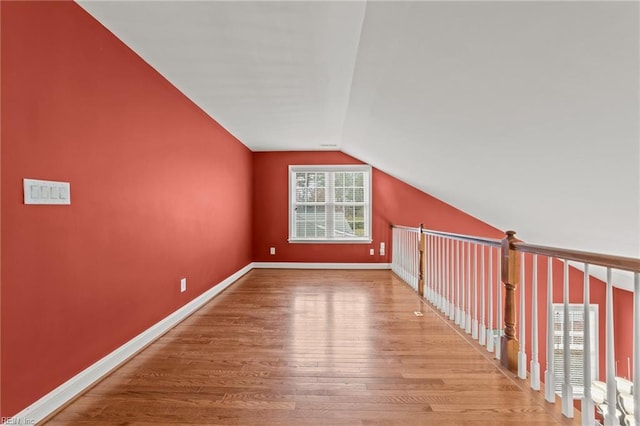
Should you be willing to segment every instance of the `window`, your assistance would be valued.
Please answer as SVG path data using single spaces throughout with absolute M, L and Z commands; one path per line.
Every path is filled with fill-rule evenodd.
M 343 165 L 339 166 L 289 166 L 289 242 L 371 242 L 371 167 L 364 165 Z
M 571 383 L 573 388 L 573 399 L 581 399 L 584 394 L 583 358 L 584 350 L 584 308 L 582 304 L 569 304 L 569 319 L 568 324 L 569 328 L 570 364 Z M 563 328 L 564 310 L 563 304 L 553 304 L 554 344 L 554 365 L 555 387 L 556 393 L 561 394 L 564 381 L 564 349 L 563 342 L 564 332 Z M 598 323 L 597 306 L 593 303 L 590 307 L 590 325 L 591 377 L 597 379 L 598 355 L 597 325 Z

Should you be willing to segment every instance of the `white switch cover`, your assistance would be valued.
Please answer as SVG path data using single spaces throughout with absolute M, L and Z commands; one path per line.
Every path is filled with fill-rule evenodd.
M 385 244 L 386 243 L 382 242 L 380 244 L 380 249 L 379 251 L 381 256 L 385 255 Z
M 66 182 L 37 180 L 24 178 L 23 180 L 24 196 L 24 204 L 31 204 L 64 205 L 71 205 L 70 194 L 70 183 Z
M 274 247 L 270 247 L 270 255 L 275 255 L 276 252 L 276 248 Z
M 370 250 L 370 255 L 374 255 L 375 254 L 375 250 L 376 249 L 372 248 Z
M 185 292 L 186 290 L 187 280 L 186 278 L 182 278 L 180 282 L 180 290 L 181 292 Z

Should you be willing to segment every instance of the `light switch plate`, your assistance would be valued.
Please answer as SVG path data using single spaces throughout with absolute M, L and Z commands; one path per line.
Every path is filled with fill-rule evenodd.
M 66 182 L 37 180 L 24 178 L 23 180 L 24 196 L 24 204 L 57 205 L 71 205 L 70 192 L 70 183 Z

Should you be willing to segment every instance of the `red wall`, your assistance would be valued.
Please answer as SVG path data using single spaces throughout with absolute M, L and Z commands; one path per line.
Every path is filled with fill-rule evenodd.
M 1 2 L 2 59 L 1 74 L 1 196 L 0 383 L 0 417 L 14 414 L 251 261 L 336 262 L 390 262 L 391 223 L 468 234 L 500 238 L 504 233 L 374 168 L 373 172 L 373 244 L 288 244 L 287 200 L 288 164 L 359 164 L 359 160 L 339 152 L 261 152 L 253 154 L 73 2 Z M 72 206 L 25 206 L 22 201 L 22 178 L 71 181 Z M 616 330 L 623 336 L 630 328 L 630 294 L 616 290 Z M 581 302 L 581 274 L 573 269 L 572 301 Z M 603 324 L 603 287 L 595 284 L 592 301 L 600 304 L 600 319 Z M 631 343 L 619 339 L 617 357 L 624 363 Z M 369 247 L 378 250 L 380 241 L 388 244 L 387 256 L 369 256 Z M 188 292 L 179 293 L 179 278 L 188 277 Z M 561 284 L 555 278 L 555 301 L 561 300 Z M 544 368 L 544 340 L 540 341 L 541 372 Z M 540 321 L 543 328 L 545 300 L 540 299 Z M 627 364 L 619 364 L 619 374 L 623 376 Z M 268 254 L 271 246 L 277 249 L 275 257 Z M 546 277 L 543 261 L 539 277 Z M 528 305 L 531 285 L 526 283 Z M 531 348 L 529 332 L 526 351 Z M 603 347 L 602 325 L 599 344 Z
M 256 262 L 390 262 L 391 224 L 415 226 L 423 222 L 427 228 L 499 238 L 503 236 L 502 232 L 433 197 L 373 168 L 372 187 L 372 244 L 288 244 L 288 165 L 340 164 L 361 164 L 362 162 L 341 152 L 257 152 L 253 154 L 253 206 L 253 257 Z M 384 241 L 388 248 L 384 256 L 379 256 L 379 243 Z M 269 255 L 269 247 L 276 247 L 276 255 Z M 376 248 L 376 256 L 369 255 L 369 248 Z
M 251 262 L 252 153 L 73 2 L 2 2 L 2 88 L 1 179 L 2 189 L 1 356 L 1 416 L 11 416 L 226 277 Z M 69 181 L 71 185 L 71 206 L 27 206 L 23 204 L 22 178 Z M 188 292 L 179 293 L 179 278 L 188 277 Z

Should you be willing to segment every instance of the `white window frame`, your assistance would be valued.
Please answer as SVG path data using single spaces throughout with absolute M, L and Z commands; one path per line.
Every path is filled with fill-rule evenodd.
M 372 241 L 372 168 L 368 165 L 352 165 L 289 165 L 288 178 L 288 206 L 289 236 L 288 241 L 291 243 L 355 243 L 370 244 Z M 294 174 L 297 172 L 365 172 L 366 188 L 364 195 L 365 215 L 365 227 L 366 235 L 362 237 L 293 237 L 295 234 L 295 210 L 296 206 L 295 197 L 295 187 Z M 333 199 L 334 195 L 332 185 L 328 184 L 326 193 L 327 198 L 324 204 L 328 215 L 332 215 L 329 211 L 334 208 Z

